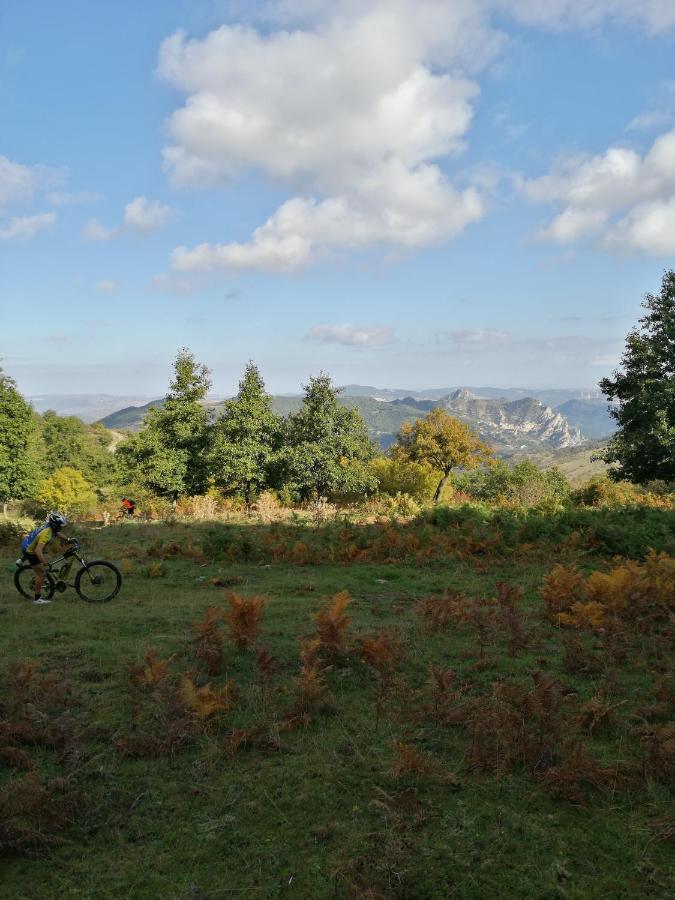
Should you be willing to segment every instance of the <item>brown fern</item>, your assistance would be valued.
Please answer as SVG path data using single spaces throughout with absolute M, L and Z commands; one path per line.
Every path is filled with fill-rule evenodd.
M 317 637 L 321 645 L 322 651 L 330 658 L 337 657 L 347 652 L 347 638 L 346 631 L 351 620 L 345 611 L 351 600 L 347 591 L 340 591 L 333 596 L 329 605 L 316 613 L 314 617 L 317 627 Z
M 233 592 L 226 592 L 225 596 L 228 601 L 230 609 L 223 615 L 229 627 L 230 636 L 240 651 L 244 651 L 253 647 L 258 639 L 261 629 L 261 622 L 267 599 L 261 596 L 256 596 L 244 598 Z
M 192 640 L 197 660 L 202 664 L 208 674 L 213 676 L 221 673 L 223 658 L 223 638 L 221 626 L 223 619 L 223 611 L 213 607 L 209 607 L 205 611 L 201 620 L 194 621 L 192 626 L 193 634 Z

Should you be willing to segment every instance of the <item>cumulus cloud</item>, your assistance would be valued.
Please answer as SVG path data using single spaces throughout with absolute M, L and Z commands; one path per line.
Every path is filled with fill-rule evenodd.
M 182 270 L 246 268 L 291 272 L 336 248 L 357 249 L 382 244 L 416 248 L 450 239 L 483 215 L 483 204 L 476 187 L 456 188 L 436 162 L 462 151 L 478 89 L 471 80 L 431 66 L 440 30 L 430 25 L 461 18 L 457 11 L 442 11 L 439 4 L 373 3 L 348 18 L 339 17 L 312 28 L 262 34 L 250 28 L 224 26 L 201 40 L 189 40 L 180 32 L 163 42 L 158 72 L 187 95 L 186 104 L 172 115 L 168 126 L 174 142 L 164 150 L 165 165 L 175 184 L 199 186 L 225 183 L 247 171 L 258 171 L 299 191 L 256 230 L 249 241 L 176 249 L 173 266 Z M 447 54 L 458 53 L 462 43 L 456 25 L 448 30 Z M 470 18 L 471 4 L 459 3 L 456 8 Z
M 225 185 L 249 172 L 288 186 L 292 196 L 245 240 L 175 248 L 172 267 L 181 271 L 248 269 L 289 273 L 335 252 L 379 246 L 418 248 L 451 240 L 484 215 L 486 193 L 481 183 L 454 183 L 443 164 L 464 149 L 478 93 L 474 75 L 495 59 L 508 40 L 497 23 L 509 18 L 530 27 L 592 29 L 611 19 L 658 31 L 675 26 L 675 6 L 668 0 L 490 0 L 273 0 L 248 12 L 267 20 L 264 28 L 226 25 L 197 40 L 178 32 L 162 42 L 157 73 L 185 95 L 185 103 L 168 118 L 169 145 L 163 151 L 165 169 L 175 185 L 198 187 Z M 602 228 L 599 212 L 582 210 L 566 215 L 552 227 L 547 238 L 566 242 L 568 235 Z
M 125 205 L 123 217 L 123 224 L 115 227 L 109 227 L 102 224 L 96 219 L 89 220 L 83 228 L 83 237 L 89 241 L 106 241 L 126 233 L 149 234 L 160 230 L 170 222 L 174 213 L 171 207 L 164 205 L 159 202 L 149 200 L 144 196 L 138 196 Z
M 103 225 L 97 219 L 90 219 L 85 225 L 83 229 L 83 236 L 86 240 L 94 242 L 101 241 L 105 241 L 111 238 L 117 233 L 116 229 L 109 228 Z
M 6 223 L 0 223 L 0 240 L 31 240 L 38 232 L 51 228 L 56 220 L 56 214 L 52 212 L 47 212 L 29 216 L 13 217 L 7 220 Z
M 127 204 L 124 211 L 124 224 L 126 228 L 135 231 L 145 233 L 161 230 L 172 218 L 174 212 L 171 208 L 156 201 L 151 201 L 143 196 L 139 196 Z
M 448 40 L 440 26 L 448 26 L 451 15 L 457 23 L 461 16 L 465 27 L 472 23 L 474 30 L 488 30 L 491 13 L 510 18 L 527 25 L 542 28 L 593 29 L 609 20 L 639 25 L 655 33 L 675 27 L 675 8 L 670 0 L 556 0 L 467 0 L 417 0 L 414 8 L 425 8 L 432 30 L 436 30 L 439 43 L 447 44 Z M 309 22 L 324 21 L 337 14 L 352 15 L 364 6 L 361 0 L 269 0 L 264 9 L 268 18 L 282 22 Z M 411 6 L 401 0 L 388 0 L 391 6 Z
M 322 324 L 311 327 L 305 336 L 306 340 L 340 344 L 361 347 L 378 347 L 392 344 L 395 339 L 393 326 L 366 326 L 358 327 L 350 325 L 334 325 Z
M 560 244 L 570 244 L 585 238 L 592 238 L 608 249 L 626 249 L 654 255 L 675 253 L 675 128 L 657 138 L 649 151 L 643 156 L 631 149 L 616 147 L 609 148 L 604 154 L 589 158 L 563 161 L 551 174 L 525 182 L 524 189 L 533 202 L 550 204 L 561 207 L 561 211 L 538 233 L 541 239 Z
M 5 156 L 0 155 L 0 214 L 7 207 L 19 203 L 30 201 L 37 192 L 64 181 L 66 176 L 65 170 L 55 168 L 42 165 L 24 165 L 11 160 Z

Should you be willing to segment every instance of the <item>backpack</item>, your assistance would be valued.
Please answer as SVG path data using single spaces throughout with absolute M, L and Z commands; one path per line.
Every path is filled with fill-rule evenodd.
M 28 549 L 28 548 L 35 538 L 44 530 L 49 527 L 49 523 L 44 524 L 39 526 L 34 529 L 22 539 L 21 544 L 21 548 L 25 553 Z

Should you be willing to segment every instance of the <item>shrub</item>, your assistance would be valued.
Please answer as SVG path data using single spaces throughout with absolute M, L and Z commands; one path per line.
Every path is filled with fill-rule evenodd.
M 97 499 L 92 485 L 87 482 L 82 473 L 72 467 L 64 466 L 54 472 L 47 478 L 42 481 L 37 490 L 35 499 L 45 511 L 53 509 L 72 514 L 82 513 L 96 504 Z
M 438 480 L 431 467 L 402 458 L 391 458 L 383 456 L 379 456 L 370 462 L 370 470 L 377 480 L 379 493 L 395 497 L 405 494 L 420 503 L 431 501 Z
M 474 498 L 492 503 L 509 503 L 527 507 L 544 506 L 551 509 L 561 505 L 569 498 L 569 486 L 563 474 L 556 468 L 545 470 L 526 460 L 511 466 L 502 461 L 498 461 L 483 472 L 471 473 L 462 479 L 455 480 L 457 487 Z

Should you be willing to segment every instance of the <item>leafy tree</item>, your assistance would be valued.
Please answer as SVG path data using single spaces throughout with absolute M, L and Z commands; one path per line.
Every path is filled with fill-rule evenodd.
M 87 425 L 75 416 L 63 417 L 48 409 L 40 418 L 44 451 L 44 471 L 49 474 L 64 466 L 79 469 L 87 479 L 98 486 L 108 484 L 112 476 L 111 454 L 108 448 L 111 442 L 111 435 L 103 425 Z
M 249 505 L 253 493 L 258 492 L 267 486 L 270 466 L 280 433 L 281 419 L 272 412 L 272 398 L 265 390 L 265 386 L 258 369 L 253 363 L 249 363 L 240 382 L 237 396 L 225 403 L 222 414 L 215 424 L 211 460 L 214 483 L 223 491 L 240 493 Z
M 32 409 L 19 392 L 13 379 L 3 373 L 0 368 L 0 499 L 6 516 L 6 502 L 11 499 L 21 499 L 31 492 L 38 478 L 38 452 L 36 419 Z
M 97 498 L 92 486 L 76 468 L 65 466 L 58 469 L 40 483 L 35 498 L 44 510 L 55 509 L 65 513 L 83 511 L 95 504 Z
M 450 415 L 442 407 L 436 407 L 427 416 L 412 423 L 407 422 L 403 423 L 392 453 L 394 457 L 398 456 L 429 466 L 441 475 L 433 497 L 434 503 L 438 503 L 443 489 L 453 469 L 460 467 L 466 469 L 476 468 L 485 462 L 491 460 L 493 452 L 469 427 Z
M 340 405 L 338 398 L 339 390 L 333 387 L 330 377 L 322 372 L 303 387 L 305 394 L 300 410 L 289 415 L 284 422 L 282 434 L 282 448 L 279 455 L 280 478 L 304 499 L 364 493 L 375 488 L 377 483 L 368 465 L 374 454 L 374 447 L 369 438 L 364 420 L 358 411 Z
M 141 486 L 171 500 L 175 506 L 179 497 L 205 493 L 208 486 L 208 464 L 211 436 L 208 411 L 202 404 L 211 385 L 208 369 L 196 361 L 192 353 L 184 348 L 179 351 L 174 364 L 175 373 L 163 406 L 150 409 L 144 420 L 144 428 L 136 435 L 118 446 L 116 454 L 122 477 L 130 478 Z
M 609 471 L 613 480 L 630 480 L 640 484 L 655 479 L 675 481 L 675 270 L 664 273 L 661 290 L 658 296 L 647 294 L 642 305 L 648 312 L 628 335 L 621 363 L 623 371 L 615 371 L 612 378 L 605 378 L 599 383 L 603 393 L 611 400 L 619 400 L 618 408 L 611 411 L 620 428 L 611 439 L 603 457 L 607 463 L 618 463 L 619 467 Z

